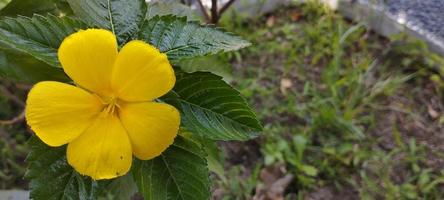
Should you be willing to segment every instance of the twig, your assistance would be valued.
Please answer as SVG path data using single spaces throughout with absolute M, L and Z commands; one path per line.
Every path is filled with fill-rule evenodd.
M 205 18 L 207 22 L 211 20 L 211 19 L 206 9 L 201 0 L 196 0 L 199 5 L 200 8 L 202 13 L 203 13 Z
M 26 106 L 24 102 L 20 98 L 16 96 L 7 89 L 4 85 L 0 85 L 0 91 L 2 94 L 2 95 L 18 105 L 22 107 L 24 107 Z M 23 109 L 23 111 L 17 116 L 12 119 L 8 120 L 0 120 L 0 126 L 12 125 L 20 122 L 24 120 L 25 118 L 25 109 Z
M 17 116 L 10 120 L 0 120 L 0 126 L 12 125 L 23 121 L 25 118 L 25 110 L 24 110 L 20 113 L 21 114 Z
M 19 98 L 11 93 L 7 88 L 2 85 L 0 85 L 0 92 L 4 94 L 3 95 L 15 103 L 23 107 L 25 106 L 25 103 Z
M 20 83 L 16 83 L 15 86 L 17 89 L 28 91 L 31 89 L 32 89 L 33 85 L 26 84 Z
M 219 16 L 221 16 L 233 3 L 237 0 L 231 0 L 225 4 L 220 10 L 219 12 Z

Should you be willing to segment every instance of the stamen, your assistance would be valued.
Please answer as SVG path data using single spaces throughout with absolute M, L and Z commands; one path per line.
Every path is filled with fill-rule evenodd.
M 102 112 L 109 114 L 113 114 L 117 111 L 115 107 L 120 108 L 120 105 L 118 103 L 118 99 L 114 97 L 104 102 L 105 106 Z

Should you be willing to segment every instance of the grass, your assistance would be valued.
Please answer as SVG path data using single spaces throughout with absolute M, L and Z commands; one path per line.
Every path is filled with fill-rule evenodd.
M 437 149 L 432 143 L 443 130 L 442 99 L 443 59 L 429 52 L 424 44 L 402 35 L 387 39 L 378 36 L 360 24 L 353 24 L 315 2 L 306 5 L 283 9 L 258 19 L 244 21 L 227 16 L 222 23 L 227 29 L 242 35 L 254 43 L 253 47 L 236 54 L 229 54 L 221 59 L 232 59 L 234 79 L 237 86 L 255 108 L 265 127 L 264 135 L 257 140 L 262 158 L 255 161 L 256 165 L 250 169 L 237 170 L 243 166 L 226 164 L 229 177 L 241 176 L 254 177 L 257 183 L 241 182 L 233 178 L 229 184 L 216 185 L 219 197 L 234 197 L 229 199 L 249 199 L 262 196 L 270 198 L 269 194 L 259 194 L 256 186 L 266 182 L 259 171 L 275 166 L 283 166 L 285 173 L 277 176 L 281 178 L 287 174 L 293 175 L 293 180 L 280 195 L 289 199 L 302 198 L 313 198 L 324 195 L 337 199 L 348 197 L 354 199 L 444 199 L 444 192 L 440 191 L 443 175 L 440 166 L 431 164 L 430 160 L 442 160 L 443 156 L 435 153 Z M 243 190 L 243 195 L 238 194 L 237 190 Z M 432 109 L 435 115 L 429 116 Z M 425 139 L 421 134 L 430 136 Z

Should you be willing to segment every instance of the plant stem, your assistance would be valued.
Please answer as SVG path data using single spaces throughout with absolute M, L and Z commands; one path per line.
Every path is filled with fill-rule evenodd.
M 216 24 L 217 24 L 217 23 L 219 20 L 218 5 L 217 0 L 212 0 L 211 13 L 211 23 Z
M 202 13 L 203 13 L 204 16 L 206 21 L 209 22 L 211 19 L 206 9 L 201 0 L 196 0 L 199 5 L 200 8 Z
M 221 16 L 233 3 L 237 0 L 231 0 L 225 4 L 220 10 L 219 12 L 219 16 Z
M 25 103 L 19 98 L 13 94 L 5 87 L 1 85 L 0 86 L 0 91 L 4 96 L 18 105 L 24 107 L 25 105 Z
M 24 120 L 25 118 L 25 110 L 23 110 L 19 115 L 10 120 L 0 120 L 0 126 L 12 125 L 20 122 Z

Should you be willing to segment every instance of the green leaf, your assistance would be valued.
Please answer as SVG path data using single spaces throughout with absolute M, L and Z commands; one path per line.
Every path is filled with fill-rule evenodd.
M 76 15 L 90 24 L 97 27 L 111 30 L 118 38 L 119 44 L 123 44 L 138 32 L 141 24 L 145 18 L 147 8 L 145 0 L 67 0 Z
M 173 145 L 168 148 L 163 154 L 156 158 L 151 160 L 145 161 L 135 160 L 132 171 L 140 192 L 144 197 L 145 200 L 206 200 L 210 198 L 210 188 L 209 173 L 204 152 L 199 144 L 178 135 Z
M 224 160 L 224 156 L 222 152 L 217 145 L 216 141 L 201 139 L 203 145 L 206 153 L 207 155 L 206 159 L 207 159 L 209 170 L 216 174 L 222 181 L 222 182 L 227 183 L 227 178 L 225 175 L 225 170 L 222 161 Z
M 44 80 L 48 80 L 64 82 L 68 82 L 69 78 L 65 74 L 61 68 L 53 67 L 43 62 L 36 59 L 29 55 L 22 53 L 9 49 L 0 49 L 0 77 L 20 82 L 33 84 Z
M 216 57 L 218 56 L 206 56 L 204 57 L 198 57 L 189 59 L 179 60 L 181 61 L 177 64 L 183 72 L 191 73 L 200 71 L 203 72 L 210 72 L 217 75 L 222 77 L 225 81 L 229 82 L 233 79 L 232 72 L 231 64 L 227 61 L 221 60 L 223 59 Z
M 0 0 L 0 10 L 4 8 L 10 1 L 11 0 Z
M 12 0 L 4 9 L 0 10 L 0 16 L 18 16 L 18 15 L 31 17 L 35 14 L 46 14 L 50 13 L 57 16 L 63 16 L 71 14 L 72 12 L 69 6 L 65 0 Z
M 53 16 L 44 17 L 40 15 L 36 15 L 31 18 L 21 16 L 16 18 L 7 17 L 0 20 L 0 43 L 7 47 L 32 56 L 39 60 L 56 67 L 60 66 L 57 56 L 57 50 L 64 38 L 81 29 L 86 27 L 84 23 L 67 17 L 60 18 Z
M 66 147 L 52 148 L 46 145 L 36 137 L 30 139 L 31 152 L 26 161 L 30 164 L 25 178 L 32 180 L 30 182 L 30 198 L 37 200 L 57 200 L 68 199 L 91 200 L 96 199 L 98 184 L 90 179 L 79 174 L 67 163 L 65 153 L 66 155 Z
M 130 200 L 137 192 L 137 186 L 130 172 L 124 176 L 116 178 L 117 179 L 108 180 L 100 182 L 102 188 L 100 192 L 103 198 L 98 198 L 100 199 L 113 200 Z
M 156 16 L 174 15 L 176 16 L 183 17 L 187 17 L 188 20 L 199 20 L 199 18 L 195 11 L 191 8 L 190 7 L 180 3 L 178 3 L 174 1 L 170 1 L 164 0 L 166 1 L 157 1 L 151 2 L 148 4 L 147 19 L 150 19 Z
M 314 167 L 310 165 L 300 165 L 299 169 L 305 173 L 306 174 L 310 176 L 316 176 L 318 174 L 318 170 Z
M 222 151 L 218 148 L 217 141 L 207 139 L 200 137 L 197 136 L 185 130 L 181 130 L 181 135 L 186 138 L 194 141 L 197 143 L 201 144 L 205 152 L 209 170 L 214 173 L 225 183 L 227 183 L 227 180 L 225 174 L 224 164 L 225 158 Z
M 172 92 L 164 98 L 165 101 L 175 106 L 181 110 L 182 118 L 182 124 L 186 127 L 193 133 L 205 138 L 216 140 L 247 140 L 256 137 L 262 129 L 260 123 L 253 112 L 239 92 L 223 81 L 221 77 L 205 72 L 189 73 L 178 73 L 175 87 Z
M 146 41 L 155 46 L 163 52 L 167 54 L 170 61 L 175 62 L 181 59 L 218 53 L 223 52 L 234 51 L 249 46 L 250 43 L 220 29 L 210 26 L 201 25 L 197 22 L 187 22 L 187 18 L 169 15 L 167 16 L 156 16 L 144 23 L 139 34 L 139 39 Z

